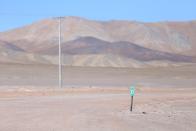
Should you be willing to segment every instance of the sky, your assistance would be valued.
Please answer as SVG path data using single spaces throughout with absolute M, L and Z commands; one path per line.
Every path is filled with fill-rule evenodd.
M 169 21 L 183 21 L 196 20 L 196 0 L 0 0 L 0 32 L 7 31 L 7 30 L 19 27 L 44 19 L 53 17 L 64 16 L 74 16 L 83 17 L 89 19 L 102 21 L 115 20 L 124 20 L 148 22 Z

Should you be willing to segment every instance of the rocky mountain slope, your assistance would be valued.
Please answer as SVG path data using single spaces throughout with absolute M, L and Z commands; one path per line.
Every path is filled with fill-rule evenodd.
M 64 17 L 62 20 L 62 52 L 64 56 L 64 64 L 82 66 L 101 66 L 124 67 L 136 67 L 158 65 L 171 65 L 183 63 L 195 63 L 196 49 L 196 21 L 182 22 L 169 22 L 147 23 L 132 21 L 95 21 L 77 17 Z M 0 33 L 0 62 L 4 62 L 35 63 L 49 63 L 58 64 L 58 59 L 57 55 L 58 49 L 58 18 L 52 18 L 33 23 L 33 24 L 12 30 Z

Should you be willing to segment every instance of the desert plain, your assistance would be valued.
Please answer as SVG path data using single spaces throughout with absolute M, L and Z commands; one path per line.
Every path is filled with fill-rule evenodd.
M 54 65 L 32 64 L 27 65 L 17 64 L 9 64 L 1 63 L 0 68 L 0 131 L 154 131 L 196 131 L 196 65 L 186 65 L 178 67 L 146 68 L 115 68 L 107 67 L 103 68 L 93 67 L 63 67 L 63 88 L 58 88 L 58 66 Z M 130 101 L 129 88 L 133 83 L 136 88 L 133 107 L 133 111 L 130 113 Z

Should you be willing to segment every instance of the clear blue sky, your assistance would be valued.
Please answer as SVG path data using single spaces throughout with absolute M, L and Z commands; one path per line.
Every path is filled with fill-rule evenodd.
M 120 20 L 118 19 L 127 20 L 133 20 L 146 22 L 165 21 L 186 21 L 196 19 L 196 0 L 0 0 L 0 31 L 3 31 L 28 24 L 38 20 L 50 17 L 61 16 L 75 16 L 84 17 L 89 19 L 102 20 L 115 20 L 113 19 Z

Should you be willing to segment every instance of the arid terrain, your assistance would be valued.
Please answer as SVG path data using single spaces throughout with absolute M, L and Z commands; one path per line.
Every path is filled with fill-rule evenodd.
M 62 74 L 63 76 L 63 87 L 79 87 L 83 86 L 92 87 L 127 87 L 131 84 L 137 84 L 140 86 L 163 87 L 176 87 L 180 88 L 185 87 L 187 88 L 196 86 L 196 66 L 191 64 L 177 67 L 173 67 L 141 68 L 128 68 L 98 67 L 80 67 L 64 66 Z M 58 88 L 58 65 L 30 64 L 0 64 L 0 88 L 8 87 L 12 88 L 20 86 L 25 86 L 38 88 L 47 87 Z
M 143 67 L 153 67 L 181 65 L 185 63 L 196 63 L 196 41 L 195 37 L 196 31 L 196 21 L 172 22 L 163 22 L 149 23 L 133 21 L 113 20 L 115 21 L 102 21 L 90 20 L 78 17 L 61 17 L 61 36 L 63 60 L 63 65 L 74 66 L 109 67 L 132 67 L 136 68 Z M 59 18 L 48 18 L 50 19 L 41 20 L 25 26 L 3 32 L 0 32 L 0 62 L 5 63 L 38 64 L 58 64 L 58 51 L 59 29 Z
M 63 131 L 67 130 L 72 131 L 92 131 L 90 130 L 99 131 L 130 131 L 134 130 L 141 131 L 150 131 L 154 130 L 159 131 L 163 131 L 167 130 L 174 131 L 194 131 L 196 127 L 195 123 L 196 119 L 196 88 L 159 88 L 137 87 L 135 96 L 134 97 L 133 113 L 129 111 L 130 99 L 128 88 L 83 88 L 75 89 L 71 88 L 59 89 L 36 90 L 30 89 L 4 92 L 0 97 L 0 130 L 5 131 L 41 131 L 45 130 L 50 131 Z
M 58 54 L 59 44 L 59 18 L 51 18 L 39 21 L 26 26 L 4 32 L 0 32 L 0 131 L 154 131 L 196 131 L 196 36 L 196 21 L 172 22 L 161 22 L 149 23 L 134 21 L 117 20 L 107 21 L 102 21 L 90 20 L 78 17 L 61 17 L 61 24 L 62 74 L 62 88 L 58 88 L 58 67 L 59 59 Z M 130 105 L 129 87 L 134 84 L 136 88 L 134 99 L 133 113 L 129 111 Z
M 194 131 L 196 127 L 195 123 L 196 119 L 196 67 L 191 65 L 179 67 L 153 68 L 140 68 L 142 69 L 126 68 L 72 67 L 63 67 L 63 88 L 58 89 L 58 68 L 54 65 L 41 65 L 1 64 L 0 67 L 0 90 L 0 130 L 5 131 L 62 131 L 66 130 L 73 131 L 85 131 L 89 130 L 100 131 L 128 131 L 132 130 L 145 131 L 153 131 L 151 130 L 162 131 L 168 130 L 175 131 Z M 130 104 L 129 87 L 132 83 L 136 85 L 136 93 L 134 97 L 134 103 L 133 112 L 129 112 Z

